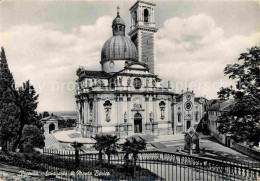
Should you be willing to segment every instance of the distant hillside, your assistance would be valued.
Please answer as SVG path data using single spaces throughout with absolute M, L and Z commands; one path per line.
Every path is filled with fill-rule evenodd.
M 48 112 L 51 114 L 52 112 L 54 115 L 61 116 L 75 116 L 76 117 L 77 116 L 77 112 L 75 111 L 57 111 L 51 112 L 52 111 Z

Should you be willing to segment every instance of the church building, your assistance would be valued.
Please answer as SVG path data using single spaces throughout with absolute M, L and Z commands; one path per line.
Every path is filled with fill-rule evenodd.
M 155 25 L 155 4 L 150 2 L 138 1 L 130 8 L 131 20 L 131 25 L 128 39 L 126 35 L 125 24 L 124 20 L 120 17 L 119 8 L 116 17 L 112 23 L 112 37 L 105 42 L 101 51 L 101 71 L 93 71 L 80 67 L 77 71 L 77 83 L 76 98 L 78 118 L 77 128 L 82 134 L 82 136 L 88 138 L 98 133 L 115 134 L 123 138 L 139 133 L 157 135 L 169 135 L 183 133 L 188 130 L 190 126 L 194 126 L 198 124 L 203 114 L 203 101 L 197 100 L 192 92 L 188 91 L 180 95 L 174 93 L 169 81 L 166 86 L 162 86 L 162 80 L 158 76 L 154 74 L 154 67 L 156 59 L 155 40 L 155 35 L 158 30 Z

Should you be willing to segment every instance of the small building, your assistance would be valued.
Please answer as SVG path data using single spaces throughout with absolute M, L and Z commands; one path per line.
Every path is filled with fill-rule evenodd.
M 208 109 L 208 128 L 210 132 L 210 134 L 214 137 L 219 141 L 224 144 L 228 146 L 231 146 L 231 139 L 229 134 L 222 134 L 216 129 L 219 127 L 220 123 L 218 123 L 220 116 L 222 116 L 224 113 L 229 111 L 235 103 L 234 100 L 230 100 L 224 101 L 216 99 L 212 100 L 211 99 L 211 103 Z
M 192 150 L 192 152 L 195 151 L 195 152 L 199 152 L 199 134 L 195 131 L 194 127 L 190 127 L 188 131 L 185 133 L 184 138 L 185 142 L 184 149 L 188 150 Z
M 43 122 L 44 128 L 44 134 L 46 135 L 51 133 L 52 131 L 57 130 L 58 130 L 58 123 L 59 119 L 63 119 L 58 116 L 52 115 L 41 119 L 42 124 Z

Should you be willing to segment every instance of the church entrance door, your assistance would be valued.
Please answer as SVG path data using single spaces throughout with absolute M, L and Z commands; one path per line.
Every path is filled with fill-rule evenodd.
M 188 130 L 189 129 L 191 125 L 191 121 L 189 119 L 186 124 L 186 130 Z
M 141 133 L 142 131 L 142 115 L 140 113 L 136 113 L 134 116 L 134 132 L 137 133 Z

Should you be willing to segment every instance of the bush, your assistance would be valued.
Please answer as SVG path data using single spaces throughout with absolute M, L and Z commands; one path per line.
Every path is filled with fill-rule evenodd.
M 32 154 L 25 154 L 13 152 L 10 152 L 6 153 L 0 152 L 0 162 L 7 165 L 15 166 L 24 168 L 28 169 L 37 170 L 44 170 L 44 168 L 42 164 L 42 156 L 36 153 Z

